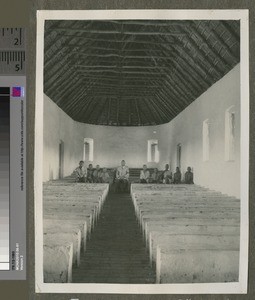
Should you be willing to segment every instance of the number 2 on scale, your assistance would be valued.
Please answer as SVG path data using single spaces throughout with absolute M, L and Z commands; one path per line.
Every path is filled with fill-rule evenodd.
M 19 40 L 20 39 L 16 38 L 14 40 L 14 45 L 19 45 Z

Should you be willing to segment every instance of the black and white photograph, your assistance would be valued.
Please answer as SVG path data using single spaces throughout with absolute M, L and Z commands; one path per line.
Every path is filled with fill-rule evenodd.
M 247 293 L 248 245 L 249 115 L 249 80 L 248 15 L 247 10 L 173 10 L 46 11 L 37 11 L 35 154 L 34 184 L 35 198 L 35 283 L 37 293 L 107 293 L 158 294 Z

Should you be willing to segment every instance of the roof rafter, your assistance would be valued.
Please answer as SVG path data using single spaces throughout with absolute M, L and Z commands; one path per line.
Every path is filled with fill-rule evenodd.
M 44 74 L 44 91 L 54 102 L 76 121 L 94 124 L 126 126 L 137 126 L 161 124 L 170 121 L 239 62 L 240 58 L 240 22 L 232 20 L 89 20 L 46 20 L 45 27 Z

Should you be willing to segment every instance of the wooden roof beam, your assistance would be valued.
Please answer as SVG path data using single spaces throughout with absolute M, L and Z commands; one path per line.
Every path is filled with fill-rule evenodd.
M 182 94 L 178 96 L 173 97 L 172 95 L 175 93 L 170 93 L 170 91 L 166 88 L 164 88 L 156 92 L 156 95 L 160 94 L 166 101 L 167 104 L 170 99 L 171 103 L 171 109 L 170 106 L 169 108 L 172 112 L 172 113 L 174 112 L 173 109 L 176 111 L 179 111 L 183 109 L 183 107 L 182 103 L 176 100 L 176 99 L 186 99 Z M 186 104 L 186 101 L 181 100 Z M 169 106 L 169 103 L 168 105 Z
M 145 110 L 147 107 L 146 103 L 145 105 L 143 104 L 143 109 L 141 109 L 139 110 L 140 114 L 141 121 L 142 119 L 142 115 L 144 120 L 143 123 L 143 124 L 150 123 L 150 120 L 149 120 L 147 115 L 145 114 Z M 138 106 L 139 107 L 142 101 L 143 103 L 144 101 L 145 99 L 144 98 L 140 98 L 139 96 L 137 104 Z
M 107 117 L 107 122 L 109 125 L 110 120 L 110 116 L 111 106 L 111 97 L 108 101 Z
M 74 50 L 80 47 L 82 46 L 80 45 L 68 45 L 64 46 L 70 49 L 71 48 L 75 49 L 72 51 L 75 53 L 87 54 L 87 50 L 92 51 L 94 51 L 90 53 L 94 54 L 95 52 L 94 50 L 102 51 L 104 52 L 100 52 L 104 54 L 110 50 L 112 54 L 114 52 L 118 53 L 119 49 L 115 47 L 116 48 L 111 47 L 101 46 L 102 47 L 96 46 L 89 46 L 86 51 L 83 46 L 82 48 L 82 52 L 80 51 Z M 159 47 L 150 47 L 149 49 L 145 47 L 144 48 L 128 49 L 126 49 L 126 48 L 121 51 L 122 53 L 143 52 L 149 52 L 153 50 L 155 52 L 160 52 L 162 51 L 157 48 Z
M 152 77 L 147 78 L 135 77 L 126 78 L 126 77 L 122 80 L 123 84 L 131 84 L 135 83 L 140 84 L 138 83 L 149 85 L 153 79 L 156 84 L 162 83 L 162 78 L 159 78 L 158 76 L 154 78 Z M 117 81 L 117 77 L 104 77 L 96 76 L 82 75 L 82 73 L 79 73 L 79 76 L 84 79 L 93 79 L 97 81 L 101 82 L 105 84 L 110 83 L 114 83 Z M 87 82 L 85 81 L 84 81 L 85 83 Z
M 101 98 L 106 97 L 111 97 L 116 99 L 120 97 L 120 94 L 116 92 L 112 92 L 108 91 L 102 92 L 98 91 L 100 92 L 93 92 L 85 94 L 84 97 L 88 98 L 95 97 L 93 98 L 97 97 Z M 121 95 L 121 97 L 126 99 L 128 98 L 132 99 L 132 97 L 140 97 L 151 96 L 149 97 L 155 96 L 155 93 L 136 92 L 135 92 L 129 93 L 125 95 Z
M 70 110 L 72 110 L 72 108 L 79 104 L 81 98 L 84 92 L 85 88 L 84 87 L 82 88 L 70 99 L 68 100 L 70 101 L 64 101 L 63 105 L 60 106 L 64 108 L 62 109 L 67 112 L 69 114 L 70 114 Z
M 138 106 L 137 99 L 135 99 L 135 103 L 136 111 L 138 119 L 138 123 L 140 126 L 141 122 L 141 119 L 139 110 Z
M 118 79 L 118 75 L 112 74 L 103 75 L 99 74 L 91 74 L 83 70 L 77 70 L 77 74 L 81 75 L 85 78 L 88 78 L 100 80 L 106 79 L 104 80 L 114 80 Z M 132 73 L 128 74 L 123 74 L 123 80 L 133 80 L 137 81 L 141 80 L 144 81 L 151 80 L 151 79 L 155 80 L 159 79 L 159 78 L 158 74 L 155 74 L 155 75 L 151 73 L 151 74 L 145 77 L 143 74 L 139 75 L 132 75 Z M 162 80 L 163 76 L 160 76 L 161 80 Z M 163 73 L 162 75 L 164 75 Z
M 144 55 L 127 55 L 111 53 L 112 54 L 102 54 L 88 53 L 90 54 L 85 53 L 81 53 L 77 52 L 78 54 L 76 55 L 86 57 L 109 58 L 113 58 L 114 57 L 116 58 L 129 59 L 133 58 L 131 59 L 156 59 L 169 60 L 173 60 L 175 57 L 172 55 L 163 56 L 161 55 L 150 55 L 152 54 Z
M 66 91 L 60 94 L 59 96 L 57 92 L 54 93 L 53 91 L 52 93 L 55 97 L 56 98 L 55 103 L 58 104 L 56 105 L 61 104 L 61 107 L 65 108 L 65 102 L 67 102 L 72 101 L 73 97 L 80 91 L 82 85 L 80 80 L 79 80 L 73 84 L 70 88 L 65 90 Z M 69 97 L 71 97 L 70 99 L 69 101 Z
M 167 78 L 172 78 L 172 79 L 175 83 L 175 88 L 177 85 L 180 89 L 181 90 L 186 91 L 188 99 L 187 100 L 188 103 L 190 101 L 188 100 L 190 97 L 194 97 L 194 91 L 190 86 L 183 78 L 178 75 L 178 72 L 173 73 L 175 74 L 168 75 L 169 77 Z M 188 90 L 187 88 L 188 86 Z M 196 90 L 195 92 L 197 92 Z
M 54 102 L 58 103 L 58 99 L 62 97 L 67 91 L 75 91 L 76 87 L 81 83 L 80 79 L 74 78 L 71 79 L 73 80 L 69 80 L 66 84 L 65 88 L 61 89 L 60 90 L 56 88 L 50 90 L 47 92 L 55 96 L 56 97 L 56 101 Z
M 161 66 L 127 66 L 109 65 L 77 65 L 77 67 L 89 69 L 91 68 L 92 69 L 115 69 L 119 70 L 128 69 L 140 69 L 147 70 L 145 69 L 152 70 L 169 70 L 169 67 Z
M 99 121 L 102 114 L 106 107 L 107 101 L 108 103 L 107 98 L 102 105 L 100 109 L 99 106 L 96 111 L 95 109 L 95 118 L 97 124 L 98 122 Z M 93 117 L 93 115 L 90 116 Z
M 212 80 L 213 78 L 206 71 L 202 69 L 198 63 L 194 61 L 193 57 L 184 53 L 183 48 L 179 46 L 177 46 L 173 51 L 174 54 L 175 52 L 177 56 L 185 71 L 187 68 L 197 77 L 198 77 L 197 81 L 200 81 L 204 86 L 210 86 L 210 80 L 208 80 L 208 78 L 209 76 Z M 203 76 L 200 74 L 201 72 L 203 75 Z
M 105 94 L 98 94 L 88 95 L 84 95 L 84 98 L 90 99 L 92 96 L 95 99 L 106 99 L 104 98 L 115 100 L 119 98 L 120 96 L 118 94 L 114 95 L 108 95 L 104 93 Z M 154 94 L 140 95 L 135 94 L 133 95 L 121 95 L 121 99 L 122 98 L 126 100 L 128 99 L 133 100 L 138 97 L 141 98 L 146 98 L 150 97 L 151 98 L 155 98 L 155 95 Z
M 143 89 L 121 89 L 114 89 L 112 92 L 112 88 L 105 89 L 101 89 L 95 88 L 93 90 L 91 89 L 86 95 L 86 96 L 101 95 L 99 94 L 106 95 L 114 95 L 118 96 L 119 94 L 117 93 L 124 93 L 124 97 L 126 95 L 132 96 L 130 95 L 145 95 L 143 94 L 150 95 L 154 95 L 157 90 L 153 89 L 149 90 L 145 88 Z
M 119 103 L 120 101 L 118 97 L 117 100 L 117 104 L 116 115 L 116 119 L 118 126 L 119 124 L 119 107 L 120 107 Z
M 240 20 L 236 20 L 236 22 L 239 22 L 239 34 L 236 33 L 234 29 L 233 29 L 229 23 L 229 21 L 225 20 L 221 20 L 219 21 L 221 25 L 226 29 L 224 30 L 227 30 L 229 34 L 233 36 L 235 39 L 236 40 L 240 42 Z
M 191 68 L 193 65 L 194 72 L 198 73 L 199 75 L 200 71 L 203 75 L 204 81 L 207 81 L 210 86 L 210 82 L 206 80 L 208 79 L 214 80 L 211 74 L 208 73 L 208 69 L 204 68 L 203 65 L 200 64 L 199 60 L 194 60 L 194 57 L 187 52 L 184 51 L 184 48 L 179 45 L 176 45 L 175 49 L 172 50 L 179 58 L 182 62 L 182 60 L 190 65 Z M 170 50 L 167 45 L 161 45 L 166 51 L 170 51 Z M 192 63 L 193 64 L 189 63 L 188 62 L 189 59 Z
M 137 84 L 131 83 L 133 84 L 125 83 L 108 83 L 104 83 L 101 81 L 97 81 L 95 87 L 96 88 L 106 87 L 111 88 L 113 87 L 119 89 L 128 87 L 129 88 L 143 88 L 150 89 L 155 88 L 162 87 L 162 84 L 155 85 L 149 84 Z
M 71 66 L 67 65 L 62 68 L 61 67 L 53 73 L 53 75 L 48 74 L 48 72 L 45 72 L 44 77 L 44 85 L 45 89 L 53 89 L 58 86 L 58 88 L 62 88 L 63 84 L 65 80 L 64 79 L 72 74 L 72 77 L 78 76 L 74 67 L 75 66 Z
M 55 45 L 61 40 L 65 39 L 65 42 L 63 41 L 64 44 L 72 42 L 74 38 L 72 35 L 69 39 L 66 40 L 66 39 L 67 38 L 62 35 L 58 34 L 57 36 L 59 37 L 58 40 L 57 40 L 52 44 L 48 44 L 50 45 L 45 44 L 45 46 L 44 51 L 45 55 L 49 55 L 47 54 L 53 51 L 51 50 L 54 49 Z M 51 33 L 51 29 L 47 29 L 49 30 L 45 30 L 45 37 L 49 34 Z M 92 25 L 90 24 L 86 24 L 84 25 L 86 29 L 86 27 Z M 62 49 L 62 44 L 61 47 Z
M 188 98 L 189 99 L 185 93 L 183 93 L 181 89 L 174 84 L 174 88 L 167 82 L 165 82 L 165 86 L 160 90 L 165 97 L 171 99 L 171 103 L 172 101 L 174 103 L 174 107 L 178 110 L 183 109 L 183 105 L 182 105 L 175 99 L 185 99 L 185 105 Z
M 208 63 L 213 70 L 214 70 L 217 75 L 217 76 L 221 76 L 221 72 L 217 69 L 218 67 L 214 65 L 209 56 L 209 60 L 205 54 L 207 53 L 204 53 L 191 37 L 190 35 L 191 35 L 187 28 L 186 31 L 187 34 L 183 40 L 182 36 L 179 40 L 183 45 L 183 47 L 187 49 L 185 41 L 187 41 L 196 52 L 199 57 L 202 58 L 203 61 Z M 194 30 L 193 29 L 193 34 L 195 34 Z
M 202 90 L 204 89 L 204 87 L 196 77 L 194 77 L 193 72 L 193 70 L 187 67 L 186 68 L 185 70 L 183 67 L 180 63 L 176 61 L 176 67 L 178 70 L 179 71 L 175 73 L 176 76 L 180 74 L 181 79 L 185 79 L 185 80 L 191 91 L 193 91 L 193 90 L 198 93 Z
M 165 112 L 168 116 L 168 120 L 171 120 L 174 116 L 174 112 L 170 106 L 166 103 L 165 96 L 162 96 L 162 93 L 161 95 L 159 90 L 156 95 L 157 98 L 160 99 L 162 106 L 164 106 Z
M 170 27 L 168 26 L 186 26 L 188 25 L 184 22 L 186 21 L 167 20 L 99 20 L 99 22 L 107 23 L 111 23 L 128 25 L 132 25 L 149 26 L 155 26 L 159 27 L 164 26 Z M 93 22 L 98 22 L 98 20 L 97 20 Z
M 71 72 L 74 73 L 75 73 L 75 65 L 72 65 L 66 64 L 63 66 L 60 62 L 58 65 L 58 69 L 57 67 L 54 72 L 44 72 L 44 87 L 47 88 L 53 84 L 54 83 L 56 83 L 56 80 L 61 80 L 63 75 L 66 75 Z
M 161 124 L 164 119 L 168 119 L 168 117 L 164 109 L 162 109 L 161 104 L 161 102 L 157 100 L 158 103 L 156 104 L 154 103 L 154 99 L 150 98 L 148 98 L 147 101 L 149 101 L 157 117 L 158 122 L 156 123 Z M 157 98 L 156 96 L 155 99 Z M 161 116 L 163 115 L 164 117 Z
M 177 31 L 173 32 L 174 31 L 169 32 L 155 31 L 140 31 L 114 30 L 103 30 L 93 29 L 89 30 L 81 28 L 80 29 L 76 28 L 68 28 L 62 27 L 52 28 L 53 31 L 66 32 L 78 32 L 92 34 L 92 35 L 97 34 L 99 35 L 104 34 L 111 35 L 109 34 L 120 35 L 130 35 L 134 36 L 139 35 L 146 35 L 144 36 L 150 35 L 148 36 L 157 35 L 166 35 L 168 36 L 185 35 L 185 33 Z
M 81 71 L 85 74 L 86 73 L 90 74 L 91 73 L 99 73 L 107 75 L 105 74 L 110 73 L 120 74 L 120 72 L 116 70 L 108 69 L 110 70 L 97 70 L 99 69 L 95 70 L 91 69 L 92 70 L 87 70 Z M 161 73 L 159 72 L 152 72 L 136 71 L 123 71 L 123 74 L 136 74 L 147 75 L 145 76 L 150 75 L 161 75 Z
M 240 57 L 235 55 L 235 53 L 233 53 L 231 48 L 227 45 L 224 39 L 213 30 L 215 29 L 210 29 L 208 25 L 206 24 L 204 25 L 206 29 L 210 31 L 210 33 L 215 39 L 219 41 L 221 45 L 228 54 L 232 60 L 234 60 L 236 64 L 239 61 Z
M 213 68 L 217 73 L 219 77 L 220 79 L 222 75 L 222 70 L 216 65 L 214 63 L 213 57 L 216 57 L 223 66 L 228 65 L 225 59 L 215 51 L 215 49 L 209 45 L 208 39 L 204 39 L 206 38 L 195 28 L 193 24 L 191 24 L 189 28 L 190 31 L 195 35 L 202 41 L 202 45 L 205 45 L 206 47 L 206 48 L 210 54 L 210 56 L 206 56 L 209 58 L 206 60 L 210 61 Z M 189 33 L 188 41 L 193 45 L 194 48 L 196 45 L 196 49 L 199 49 L 194 40 L 193 39 L 191 34 Z M 200 53 L 202 52 L 201 50 Z
M 123 42 L 134 44 L 141 44 L 148 45 L 146 44 L 158 45 L 159 43 L 168 44 L 173 44 L 176 42 L 175 39 L 172 39 L 172 41 L 158 42 L 153 42 L 137 40 L 128 40 L 118 39 L 120 40 L 114 39 L 94 38 L 83 36 L 78 36 L 68 35 L 64 34 L 63 37 L 70 37 L 70 36 L 76 39 L 80 39 L 90 41 L 95 41 L 98 43 L 104 42 L 111 43 L 125 43 Z
M 90 81 L 85 87 L 81 81 L 81 88 L 79 89 L 77 89 L 77 93 L 75 94 L 80 94 L 80 97 L 86 97 L 86 93 L 93 87 L 94 83 L 93 81 Z M 72 97 L 71 100 L 68 100 L 67 103 L 69 109 L 71 107 L 79 104 L 79 99 L 81 98 L 76 98 L 76 99 L 75 101 Z M 80 89 L 82 92 L 81 94 L 79 91 Z M 65 95 L 65 97 L 66 99 L 68 95 Z M 63 105 L 65 108 L 65 103 Z

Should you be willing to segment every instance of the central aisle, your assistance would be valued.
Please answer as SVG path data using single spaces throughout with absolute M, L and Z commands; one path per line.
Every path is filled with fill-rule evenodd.
M 95 229 L 92 233 L 91 238 L 87 243 L 87 250 L 85 255 L 81 259 L 80 267 L 73 269 L 73 282 L 78 283 L 155 283 L 155 270 L 150 266 L 149 257 L 136 219 L 131 197 L 129 194 L 114 194 L 110 193 L 105 203 L 97 225 Z

